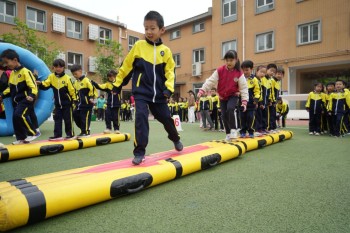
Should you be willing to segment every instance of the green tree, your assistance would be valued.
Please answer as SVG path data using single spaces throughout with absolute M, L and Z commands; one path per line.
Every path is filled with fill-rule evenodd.
M 119 43 L 113 40 L 107 40 L 104 44 L 97 42 L 96 46 L 97 48 L 97 56 L 95 62 L 97 74 L 101 77 L 103 82 L 107 82 L 107 75 L 108 71 L 112 69 L 117 70 L 120 64 L 119 65 L 119 60 L 122 56 L 122 45 Z
M 26 23 L 22 22 L 19 18 L 15 18 L 15 22 L 16 26 L 12 29 L 16 32 L 12 33 L 13 32 L 3 34 L 2 37 L 3 41 L 19 46 L 28 50 L 35 54 L 49 67 L 51 67 L 53 62 L 57 57 L 59 53 L 59 49 L 55 43 L 49 41 L 41 35 L 37 35 L 37 31 L 28 27 Z

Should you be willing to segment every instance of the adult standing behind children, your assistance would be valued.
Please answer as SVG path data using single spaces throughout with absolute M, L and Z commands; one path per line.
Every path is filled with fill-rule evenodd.
M 196 100 L 194 94 L 195 93 L 191 90 L 187 93 L 189 93 L 188 104 L 188 122 L 191 123 L 195 123 L 195 116 L 196 102 L 195 104 Z
M 11 49 L 6 49 L 1 55 L 1 57 L 9 69 L 13 70 L 10 75 L 9 80 L 9 85 L 0 95 L 0 102 L 4 98 L 11 97 L 13 106 L 14 107 L 13 114 L 13 125 L 17 141 L 16 141 L 11 144 L 22 144 L 29 143 L 29 140 L 25 140 L 30 137 L 30 141 L 38 137 L 35 129 L 30 121 L 28 111 L 33 105 L 38 93 L 38 90 L 36 85 L 34 76 L 31 71 L 27 69 L 21 65 L 19 56 L 16 51 Z
M 134 158 L 132 162 L 136 166 L 144 161 L 149 134 L 149 124 L 148 120 L 149 110 L 158 121 L 162 123 L 168 134 L 168 138 L 173 142 L 176 150 L 180 152 L 183 148 L 180 138 L 170 114 L 167 104 L 167 99 L 171 96 L 174 91 L 175 81 L 175 63 L 173 59 L 171 50 L 162 43 L 161 36 L 165 31 L 163 18 L 157 11 L 149 11 L 144 18 L 145 40 L 140 40 L 136 42 L 124 60 L 122 65 L 116 78 L 116 84 L 118 87 L 122 85 L 124 79 L 130 79 L 132 75 L 132 91 L 135 101 L 135 123 Z
M 106 92 L 107 94 L 107 104 L 105 120 L 106 126 L 106 130 L 104 130 L 105 135 L 106 134 L 111 133 L 112 127 L 112 122 L 113 124 L 114 133 L 119 134 L 120 134 L 120 122 L 119 124 L 120 116 L 121 98 L 120 96 L 121 88 L 116 87 L 115 84 L 115 77 L 117 76 L 117 72 L 114 70 L 110 70 L 107 74 L 108 81 L 107 82 L 103 84 L 99 84 L 93 81 L 91 81 L 93 85 L 94 86 L 98 89 Z
M 65 131 L 66 135 L 65 139 L 72 139 L 75 137 L 73 123 L 73 109 L 72 107 L 74 102 L 77 101 L 76 92 L 71 79 L 65 72 L 65 61 L 61 59 L 56 59 L 53 63 L 53 68 L 54 72 L 48 76 L 46 80 L 42 81 L 36 81 L 40 89 L 47 89 L 52 88 L 54 95 L 55 112 L 54 123 L 54 135 L 48 138 L 52 141 L 62 140 L 62 120 L 64 121 L 65 127 Z
M 78 127 L 80 128 L 81 132 L 78 136 L 78 138 L 90 137 L 90 130 L 91 116 L 94 103 L 94 99 L 97 98 L 97 91 L 93 86 L 91 82 L 86 76 L 82 74 L 82 69 L 81 65 L 76 64 L 71 67 L 71 71 L 76 80 L 74 84 L 77 94 L 78 100 L 75 104 L 75 109 L 73 113 L 74 120 Z
M 237 122 L 238 120 L 236 117 L 236 106 L 238 105 L 239 97 L 240 95 L 242 103 L 243 111 L 245 113 L 248 99 L 248 88 L 246 80 L 240 67 L 240 62 L 238 58 L 237 52 L 234 50 L 230 50 L 224 55 L 225 64 L 216 69 L 212 75 L 206 80 L 202 87 L 199 91 L 197 96 L 200 98 L 205 92 L 210 90 L 217 85 L 217 91 L 220 98 L 220 105 L 223 116 L 226 134 L 226 140 L 234 139 L 238 138 Z

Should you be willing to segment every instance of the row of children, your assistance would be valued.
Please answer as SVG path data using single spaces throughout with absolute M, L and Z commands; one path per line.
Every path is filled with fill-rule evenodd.
M 94 105 L 94 113 L 96 116 L 96 121 L 104 121 L 105 119 L 105 114 L 107 107 L 107 100 L 105 99 L 103 94 L 101 94 Z M 120 121 L 132 121 L 133 109 L 134 108 L 132 104 L 130 104 L 130 100 L 121 100 L 120 109 L 120 114 L 119 112 L 120 117 Z
M 226 140 L 238 137 L 239 133 L 241 137 L 253 137 L 256 135 L 266 134 L 270 132 L 275 132 L 277 128 L 276 120 L 277 114 L 285 120 L 288 110 L 288 106 L 284 103 L 280 97 L 281 87 L 281 81 L 284 75 L 284 70 L 281 68 L 277 69 L 276 64 L 270 64 L 266 66 L 261 65 L 257 67 L 255 74 L 253 74 L 253 69 L 254 65 L 252 61 L 248 60 L 244 61 L 241 66 L 236 51 L 230 50 L 224 55 L 225 64 L 217 69 L 205 82 L 199 91 L 197 97 L 200 98 L 200 105 L 203 101 L 204 111 L 210 111 L 210 104 L 205 104 L 206 100 L 206 95 L 213 87 L 217 87 L 217 90 L 220 102 L 221 113 L 223 117 L 223 121 L 226 134 Z M 208 114 L 205 112 L 205 118 L 208 118 Z M 277 108 L 277 102 L 279 102 L 279 106 Z M 276 113 L 279 108 L 279 114 Z M 214 126 L 211 123 L 210 127 Z
M 106 125 L 106 132 L 112 129 L 111 125 L 112 121 L 115 133 L 119 133 L 119 119 L 120 95 L 120 89 L 113 85 L 117 73 L 112 70 L 108 73 L 108 82 L 104 84 L 99 84 L 86 77 L 82 72 L 82 67 L 79 65 L 73 65 L 70 69 L 76 80 L 73 84 L 71 79 L 65 72 L 65 62 L 61 59 L 56 59 L 53 63 L 53 67 L 54 73 L 50 74 L 45 81 L 35 80 L 33 73 L 21 65 L 19 57 L 15 50 L 7 49 L 1 54 L 1 58 L 11 71 L 8 82 L 8 86 L 0 95 L 0 100 L 7 97 L 11 97 L 12 103 L 14 108 L 13 117 L 15 135 L 17 140 L 12 144 L 25 144 L 33 140 L 41 135 L 36 122 L 30 115 L 35 115 L 34 108 L 34 103 L 38 93 L 38 88 L 45 90 L 51 88 L 54 94 L 54 103 L 55 107 L 54 116 L 54 135 L 48 140 L 62 140 L 62 121 L 64 121 L 65 127 L 66 139 L 71 139 L 76 138 L 74 131 L 73 120 L 81 131 L 78 137 L 90 137 L 90 129 L 91 115 L 94 103 L 94 100 L 97 96 L 96 88 L 107 92 Z
M 314 91 L 310 92 L 305 106 L 307 111 L 309 112 L 309 134 L 318 136 L 321 134 L 329 132 L 329 136 L 333 136 L 338 138 L 350 133 L 350 122 L 349 115 L 350 109 L 350 93 L 345 84 L 344 80 L 337 80 L 336 82 L 332 82 L 327 84 L 325 90 L 322 83 L 318 83 L 314 84 Z

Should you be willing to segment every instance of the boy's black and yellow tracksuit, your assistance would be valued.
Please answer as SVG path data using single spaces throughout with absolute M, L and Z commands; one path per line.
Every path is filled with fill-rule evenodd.
M 123 81 L 132 77 L 132 92 L 135 99 L 135 125 L 134 156 L 144 157 L 148 141 L 149 129 L 148 116 L 150 110 L 155 118 L 163 124 L 170 140 L 174 142 L 179 142 L 180 138 L 176 129 L 167 104 L 167 98 L 171 96 L 174 91 L 175 81 L 175 64 L 170 49 L 162 43 L 160 39 L 155 43 L 146 39 L 137 41 L 124 60 L 116 78 L 116 82 L 118 87 L 122 85 Z
M 347 113 L 349 111 L 350 105 L 350 93 L 342 90 L 343 91 L 336 91 L 330 94 L 327 109 L 327 111 L 331 114 L 334 132 L 334 136 L 339 136 L 344 133 L 347 133 L 349 130 L 344 122 L 344 117 Z
M 22 66 L 19 66 L 12 71 L 9 78 L 9 86 L 1 93 L 2 98 L 11 97 L 14 109 L 13 114 L 13 125 L 15 133 L 17 140 L 25 140 L 27 135 L 33 136 L 36 134 L 36 130 L 30 121 L 29 114 L 31 109 L 33 109 L 34 102 L 38 94 L 38 90 L 35 82 L 35 78 L 31 71 Z M 26 100 L 28 95 L 33 98 L 33 101 Z
M 305 106 L 306 108 L 309 112 L 309 133 L 313 132 L 320 133 L 321 131 L 321 122 L 322 112 L 324 111 L 325 101 L 325 97 L 322 93 L 318 93 L 314 91 L 309 93 L 307 101 Z
M 282 119 L 282 127 L 286 127 L 286 121 L 287 115 L 289 111 L 289 107 L 288 104 L 282 101 L 281 103 L 277 103 L 276 105 L 277 119 L 278 123 L 281 117 Z
M 64 73 L 59 74 L 53 73 L 48 76 L 46 80 L 42 81 L 38 88 L 43 89 L 47 89 L 52 88 L 54 95 L 55 112 L 54 123 L 54 137 L 58 138 L 62 137 L 62 120 L 64 121 L 65 127 L 65 132 L 68 137 L 74 137 L 73 116 L 73 103 L 77 101 L 76 91 L 73 84 L 71 77 Z
M 107 81 L 107 82 L 103 84 L 99 84 L 91 80 L 92 83 L 94 87 L 107 93 L 107 104 L 105 116 L 106 129 L 112 130 L 112 122 L 113 124 L 113 129 L 119 131 L 120 127 L 120 119 L 121 97 L 121 87 L 117 87 L 114 82 Z
M 276 77 L 271 77 L 272 91 L 271 89 L 272 95 L 271 103 L 272 101 L 272 103 L 270 107 L 270 126 L 269 130 L 276 130 L 277 127 L 276 122 L 276 109 L 277 99 L 279 98 L 281 90 L 281 81 L 275 78 Z
M 203 124 L 203 128 L 206 128 L 207 126 L 206 124 L 208 119 L 208 121 L 210 125 L 210 129 L 212 129 L 214 128 L 214 124 L 213 123 L 209 112 L 212 111 L 213 107 L 212 101 L 211 97 L 203 96 L 202 96 L 199 101 L 199 111 L 200 109 Z
M 262 112 L 261 127 L 260 127 L 262 131 L 271 129 L 270 128 L 270 112 L 272 104 L 273 98 L 272 87 L 272 83 L 271 78 L 267 77 L 262 77 L 260 80 L 261 92 L 260 105 L 264 106 L 265 107 L 261 110 Z
M 242 134 L 246 134 L 247 132 L 251 135 L 254 134 L 255 130 L 255 120 L 256 112 L 261 93 L 261 91 L 258 79 L 253 75 L 250 77 L 246 78 L 247 80 L 249 99 L 247 103 L 247 108 L 245 112 L 241 111 L 241 129 L 240 133 Z
M 78 79 L 74 82 L 74 86 L 76 90 L 77 94 L 77 101 L 75 104 L 75 110 L 74 108 L 73 114 L 74 120 L 76 124 L 81 130 L 81 134 L 85 134 L 89 135 L 90 133 L 90 129 L 91 117 L 93 106 L 94 104 L 92 100 L 96 98 L 97 98 L 98 94 L 96 89 L 92 84 L 90 80 L 84 75 Z
M 211 119 L 214 125 L 215 130 L 219 130 L 219 117 L 218 113 L 220 105 L 220 100 L 218 96 L 218 95 L 215 94 L 213 97 L 213 95 L 211 96 L 212 106 Z

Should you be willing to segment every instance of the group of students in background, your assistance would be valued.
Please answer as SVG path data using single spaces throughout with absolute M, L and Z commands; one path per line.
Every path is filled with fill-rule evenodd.
M 205 82 L 199 91 L 194 104 L 195 111 L 200 114 L 197 118 L 200 122 L 200 126 L 205 130 L 218 131 L 225 131 L 227 140 L 240 137 L 254 137 L 277 131 L 277 127 L 286 127 L 286 120 L 289 110 L 289 106 L 281 97 L 281 81 L 284 75 L 284 68 L 277 68 L 276 64 L 263 65 L 259 65 L 254 72 L 254 63 L 249 60 L 243 61 L 241 65 L 235 50 L 230 50 L 225 55 L 225 64 L 217 69 Z M 177 103 L 171 98 L 169 100 L 169 109 L 172 114 L 178 114 L 183 121 L 190 119 L 190 100 L 186 103 L 181 102 Z M 182 108 L 180 106 L 187 106 L 188 118 L 184 117 Z M 194 93 L 190 91 L 190 98 Z
M 350 91 L 346 87 L 346 83 L 342 80 L 338 80 L 335 82 L 326 83 L 326 87 L 321 83 L 314 84 L 314 90 L 309 93 L 307 101 L 305 106 L 307 111 L 309 112 L 309 134 L 318 136 L 322 134 L 328 134 L 337 138 L 343 137 L 345 135 L 350 133 Z
M 134 102 L 133 104 L 132 100 L 123 100 L 122 98 L 120 106 L 120 111 L 119 115 L 120 117 L 120 121 L 131 121 L 133 120 L 134 106 Z M 96 117 L 96 121 L 105 121 L 105 114 L 107 106 L 107 101 L 102 93 L 97 100 L 94 106 L 94 113 Z

